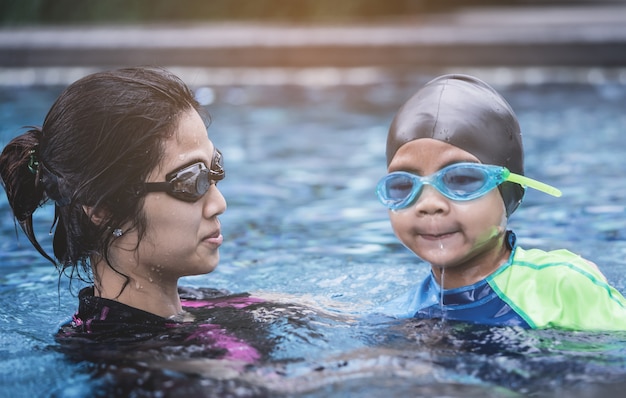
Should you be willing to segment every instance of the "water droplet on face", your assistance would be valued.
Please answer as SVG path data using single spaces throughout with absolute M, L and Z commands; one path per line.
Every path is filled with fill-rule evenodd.
M 440 268 L 441 285 L 440 290 L 440 303 L 441 319 L 444 323 L 447 317 L 447 313 L 446 306 L 444 300 L 444 280 L 445 270 L 442 268 Z
M 444 293 L 443 295 L 444 289 L 444 272 L 445 272 L 443 268 L 440 268 L 440 306 L 443 313 L 443 309 L 445 305 L 444 300 Z
M 444 300 L 445 280 L 445 270 L 442 263 L 442 265 L 439 269 L 440 273 L 440 305 L 441 317 L 442 321 L 446 321 L 446 308 Z M 445 250 L 444 246 L 442 241 L 439 241 L 439 248 L 441 251 L 441 256 L 443 257 Z

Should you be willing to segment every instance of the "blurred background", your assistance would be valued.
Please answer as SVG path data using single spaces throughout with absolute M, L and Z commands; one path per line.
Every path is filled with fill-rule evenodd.
M 626 0 L 387 0 L 180 0 L 175 2 L 160 0 L 119 0 L 97 1 L 57 0 L 0 0 L 0 85 L 65 85 L 94 70 L 131 65 L 159 65 L 172 68 L 192 85 L 208 85 L 369 84 L 391 80 L 402 82 L 412 81 L 411 75 L 451 70 L 471 72 L 495 83 L 540 81 L 569 81 L 589 78 L 589 68 L 595 68 L 591 76 L 626 81 Z M 489 68 L 498 73 L 487 76 L 477 68 Z M 540 73 L 528 68 L 543 68 Z
M 76 23 L 80 24 L 94 22 L 152 22 L 246 20 L 260 20 L 302 22 L 319 22 L 357 20 L 366 20 L 447 11 L 462 7 L 483 6 L 573 5 L 578 4 L 623 3 L 623 0 L 606 1 L 602 0 L 430 0 L 392 0 L 388 1 L 372 0 L 184 0 L 175 1 L 159 0 L 119 0 L 97 1 L 63 0 L 1 0 L 0 5 L 0 19 L 4 25 Z

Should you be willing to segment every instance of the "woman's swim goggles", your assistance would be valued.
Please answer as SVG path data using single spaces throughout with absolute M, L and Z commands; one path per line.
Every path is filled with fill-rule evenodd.
M 194 202 L 201 198 L 209 190 L 211 183 L 224 179 L 225 173 L 223 166 L 223 158 L 220 150 L 214 149 L 213 157 L 210 168 L 207 168 L 205 164 L 201 162 L 194 163 L 172 172 L 166 175 L 166 182 L 151 182 L 143 183 L 137 193 L 158 192 L 164 192 L 177 199 L 189 202 Z
M 557 197 L 561 196 L 561 191 L 551 186 L 521 175 L 510 172 L 507 168 L 501 166 L 487 165 L 476 163 L 458 163 L 445 167 L 432 175 L 424 177 L 402 171 L 392 172 L 381 179 L 376 190 L 379 199 L 389 210 L 397 210 L 405 208 L 412 204 L 420 194 L 424 185 L 431 185 L 447 198 L 457 201 L 468 201 L 481 197 L 504 182 L 511 182 L 535 189 Z

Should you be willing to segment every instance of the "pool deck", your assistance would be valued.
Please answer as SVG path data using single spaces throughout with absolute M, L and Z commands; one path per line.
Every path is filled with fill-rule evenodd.
M 626 1 L 608 4 L 530 7 L 470 8 L 442 14 L 426 15 L 366 23 L 314 26 L 250 23 L 215 23 L 179 25 L 34 27 L 0 28 L 0 75 L 30 68 L 66 70 L 73 68 L 98 69 L 131 65 L 161 65 L 170 67 L 227 69 L 232 68 L 387 68 L 406 69 L 460 67 L 497 68 L 505 67 L 522 68 L 536 67 L 551 68 L 600 68 L 624 70 L 626 66 Z

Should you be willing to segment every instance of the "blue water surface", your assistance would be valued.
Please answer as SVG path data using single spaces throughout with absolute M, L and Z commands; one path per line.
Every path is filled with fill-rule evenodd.
M 429 267 L 402 246 L 393 235 L 385 211 L 374 195 L 375 182 L 385 173 L 384 149 L 387 128 L 397 108 L 432 75 L 426 74 L 412 80 L 360 86 L 314 87 L 203 87 L 214 98 L 206 108 L 213 117 L 208 134 L 224 154 L 228 178 L 219 184 L 229 208 L 222 218 L 224 238 L 219 268 L 209 275 L 184 278 L 180 284 L 256 293 L 277 301 L 304 304 L 312 311 L 302 324 L 277 326 L 278 344 L 268 361 L 242 370 L 228 364 L 209 360 L 169 361 L 147 365 L 160 371 L 147 378 L 141 366 L 126 369 L 137 382 L 131 396 L 296 396 L 303 397 L 348 396 L 389 397 L 420 396 L 608 396 L 622 392 L 626 384 L 626 332 L 594 333 L 555 331 L 527 331 L 511 328 L 462 327 L 437 321 L 394 321 L 365 317 L 373 307 L 402 293 L 429 273 Z M 526 146 L 526 175 L 561 188 L 564 197 L 557 199 L 531 191 L 509 222 L 523 248 L 569 249 L 597 263 L 614 286 L 626 293 L 626 112 L 626 85 L 611 83 L 554 84 L 497 86 L 518 113 Z M 52 334 L 76 310 L 79 282 L 69 286 L 16 229 L 3 193 L 0 206 L 0 396 L 44 396 L 67 397 L 98 396 L 115 375 L 89 363 L 71 361 L 59 351 Z M 1 87 L 0 92 L 0 140 L 3 146 L 26 125 L 39 125 L 62 87 Z M 50 248 L 53 209 L 47 205 L 35 214 L 42 246 Z

